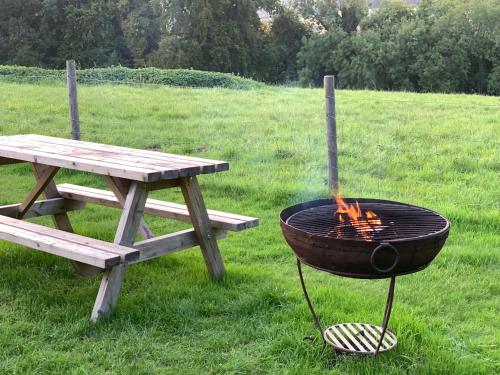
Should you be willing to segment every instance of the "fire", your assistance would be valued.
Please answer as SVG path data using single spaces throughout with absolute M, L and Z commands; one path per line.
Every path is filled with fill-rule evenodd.
M 358 202 L 357 201 L 353 204 L 347 204 L 339 195 L 335 199 L 337 206 L 336 213 L 339 221 L 344 227 L 346 222 L 355 229 L 358 234 L 364 239 L 368 241 L 371 241 L 374 232 L 382 229 L 381 224 L 382 224 L 381 220 L 376 213 L 370 210 L 362 211 Z M 342 233 L 338 236 L 342 237 Z

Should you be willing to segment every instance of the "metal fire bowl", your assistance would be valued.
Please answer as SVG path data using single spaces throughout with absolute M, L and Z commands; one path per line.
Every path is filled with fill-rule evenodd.
M 280 214 L 281 228 L 287 242 L 301 261 L 310 266 L 340 276 L 369 279 L 378 279 L 413 273 L 426 268 L 442 248 L 449 234 L 450 224 L 448 220 L 438 213 L 427 209 L 398 202 L 374 199 L 354 198 L 345 198 L 346 203 L 358 201 L 362 209 L 364 205 L 369 205 L 377 213 L 377 204 L 383 206 L 389 204 L 393 206 L 400 212 L 420 210 L 427 215 L 435 216 L 441 223 L 439 227 L 417 231 L 415 236 L 401 238 L 400 236 L 368 241 L 360 237 L 346 239 L 330 236 L 326 233 L 321 235 L 313 234 L 306 230 L 300 229 L 288 224 L 288 220 L 292 215 L 308 209 L 323 206 L 332 206 L 332 217 L 337 205 L 330 199 L 322 199 L 301 203 L 284 209 Z M 383 212 L 380 216 L 384 223 Z

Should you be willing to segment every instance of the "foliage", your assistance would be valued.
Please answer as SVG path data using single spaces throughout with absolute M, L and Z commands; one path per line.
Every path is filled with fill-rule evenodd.
M 151 63 L 155 66 L 168 68 L 177 67 L 191 68 L 223 72 L 232 72 L 253 77 L 259 77 L 259 55 L 264 36 L 260 29 L 260 22 L 257 11 L 264 4 L 272 6 L 273 1 L 251 0 L 242 0 L 238 1 L 226 0 L 192 0 L 188 1 L 180 0 L 164 2 L 163 23 L 167 25 L 166 34 L 161 41 L 158 50 L 152 58 Z
M 419 6 L 405 6 L 406 0 L 384 0 L 380 9 L 368 11 L 367 0 L 238 0 L 0 0 L 0 64 L 35 66 L 56 69 L 64 68 L 65 59 L 75 59 L 82 68 L 117 66 L 136 67 L 182 68 L 232 73 L 271 83 L 301 82 L 305 86 L 320 86 L 324 74 L 336 74 L 338 87 L 386 90 L 408 90 L 422 92 L 460 92 L 498 95 L 498 75 L 500 56 L 500 2 L 496 0 L 421 0 Z M 257 11 L 266 11 L 271 18 L 260 20 Z
M 303 39 L 311 34 L 310 31 L 300 19 L 298 14 L 292 10 L 287 8 L 282 8 L 274 17 L 266 29 L 262 47 L 260 51 L 260 68 L 258 74 L 259 78 L 267 82 L 277 83 L 284 82 L 293 82 L 298 80 L 297 67 L 297 54 L 301 48 Z
M 1 241 L 0 247 L 0 374 L 187 374 L 212 374 L 453 375 L 500 374 L 499 285 L 500 250 L 499 175 L 500 98 L 475 95 L 420 94 L 338 90 L 336 94 L 341 186 L 345 197 L 370 197 L 400 201 L 436 209 L 451 220 L 452 226 L 446 245 L 427 270 L 398 278 L 390 327 L 399 339 L 395 350 L 376 357 L 333 356 L 332 350 L 323 347 L 301 292 L 293 253 L 281 235 L 278 214 L 284 207 L 305 200 L 328 197 L 323 92 L 319 89 L 268 87 L 251 91 L 81 85 L 78 91 L 83 140 L 230 161 L 230 171 L 199 176 L 207 208 L 259 217 L 259 227 L 236 233 L 219 242 L 228 274 L 220 281 L 210 281 L 198 247 L 128 267 L 118 305 L 111 317 L 95 325 L 88 320 L 102 275 L 86 278 L 76 275 L 68 260 Z M 0 82 L 0 125 L 2 134 L 36 133 L 69 137 L 66 87 L 62 84 L 43 83 L 38 85 Z M 387 280 L 359 280 L 337 277 L 303 268 L 312 298 L 323 326 L 341 322 L 381 323 L 388 284 Z M 121 211 L 89 204 L 83 210 L 69 213 L 75 232 L 112 242 Z M 1 167 L 0 205 L 20 203 L 35 183 L 29 165 L 25 163 Z M 57 183 L 72 183 L 108 189 L 100 176 L 61 170 L 56 177 Z M 145 215 L 156 236 L 188 228 L 188 224 Z M 179 189 L 150 192 L 153 198 L 177 202 L 183 199 Z M 51 227 L 50 217 L 34 219 Z M 315 341 L 302 340 L 307 335 L 314 335 Z
M 299 55 L 300 77 L 304 84 L 318 84 L 323 74 L 332 72 L 338 76 L 338 87 L 399 90 L 451 92 L 496 93 L 497 72 L 494 68 L 500 60 L 500 3 L 490 0 L 473 1 L 464 0 L 435 2 L 424 0 L 418 8 L 405 6 L 399 2 L 385 2 L 382 8 L 361 19 L 358 31 L 349 31 L 344 28 L 345 34 L 339 34 L 338 27 L 331 27 L 323 33 L 315 35 L 305 41 Z
M 290 0 L 293 6 L 304 18 L 309 20 L 316 28 L 322 31 L 328 31 L 337 26 L 348 32 L 355 31 L 359 23 L 368 13 L 368 8 L 365 0 L 345 0 L 341 1 L 335 0 Z
M 251 89 L 264 86 L 261 83 L 248 79 L 236 76 L 232 74 L 182 69 L 171 69 L 167 70 L 155 68 L 132 69 L 124 67 L 111 67 L 107 68 L 81 69 L 77 73 L 78 81 L 87 84 L 119 83 L 128 84 L 155 84 L 180 87 L 205 87 L 209 88 L 216 87 L 235 89 Z M 0 65 L 0 79 L 5 80 L 32 82 L 48 81 L 52 80 L 61 81 L 66 81 L 66 74 L 64 70 L 54 70 L 30 67 L 10 66 L 4 66 Z

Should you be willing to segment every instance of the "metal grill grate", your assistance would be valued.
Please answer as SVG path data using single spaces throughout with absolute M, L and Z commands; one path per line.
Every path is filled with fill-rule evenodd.
M 381 220 L 381 226 L 372 226 L 365 229 L 369 234 L 371 240 L 376 241 L 403 239 L 413 239 L 437 233 L 447 227 L 447 220 L 437 213 L 418 207 L 399 204 L 381 203 L 360 203 L 361 211 L 370 210 L 376 213 Z M 356 228 L 348 223 L 339 221 L 339 216 L 335 213 L 338 205 L 331 204 L 318 206 L 302 210 L 290 216 L 286 222 L 290 226 L 314 235 L 346 239 L 367 239 L 360 236 Z
M 379 342 L 382 330 L 382 327 L 363 323 L 343 323 L 334 325 L 326 329 L 323 335 L 326 342 L 338 350 L 344 352 L 362 354 L 375 354 L 377 346 Z M 394 348 L 397 344 L 397 338 L 391 331 L 386 330 L 379 352 L 383 352 Z

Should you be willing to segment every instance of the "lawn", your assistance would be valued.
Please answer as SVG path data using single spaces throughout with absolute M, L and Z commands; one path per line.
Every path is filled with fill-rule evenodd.
M 4 242 L 0 243 L 0 374 L 53 373 L 96 374 L 102 373 L 243 374 L 289 373 L 296 374 L 491 374 L 500 372 L 500 98 L 482 96 L 337 91 L 341 189 L 346 197 L 379 197 L 421 205 L 440 211 L 453 222 L 448 242 L 431 266 L 423 272 L 398 278 L 390 326 L 400 339 L 397 349 L 374 358 L 340 356 L 336 358 L 317 341 L 304 341 L 303 336 L 317 334 L 300 289 L 293 255 L 280 233 L 278 215 L 281 209 L 294 203 L 328 195 L 322 90 L 272 87 L 245 91 L 222 89 L 181 89 L 152 86 L 79 86 L 82 139 L 230 161 L 230 171 L 199 177 L 208 207 L 261 218 L 260 227 L 231 235 L 219 243 L 228 273 L 219 281 L 210 281 L 198 248 L 129 267 L 118 306 L 112 315 L 94 325 L 88 320 L 101 277 L 81 278 L 64 259 Z M 20 84 L 0 82 L 0 134 L 35 133 L 68 137 L 66 88 L 63 84 Z M 345 279 L 306 269 L 305 276 L 323 324 L 350 321 L 380 323 L 388 282 Z M 78 233 L 112 241 L 119 211 L 90 205 L 85 210 L 69 214 Z M 28 165 L 2 166 L 0 204 L 19 202 L 33 183 Z M 104 182 L 90 174 L 62 171 L 55 180 L 104 187 Z M 171 220 L 145 217 L 156 234 L 186 227 Z M 180 200 L 180 191 L 153 193 L 154 197 Z M 48 218 L 34 221 L 50 223 Z

